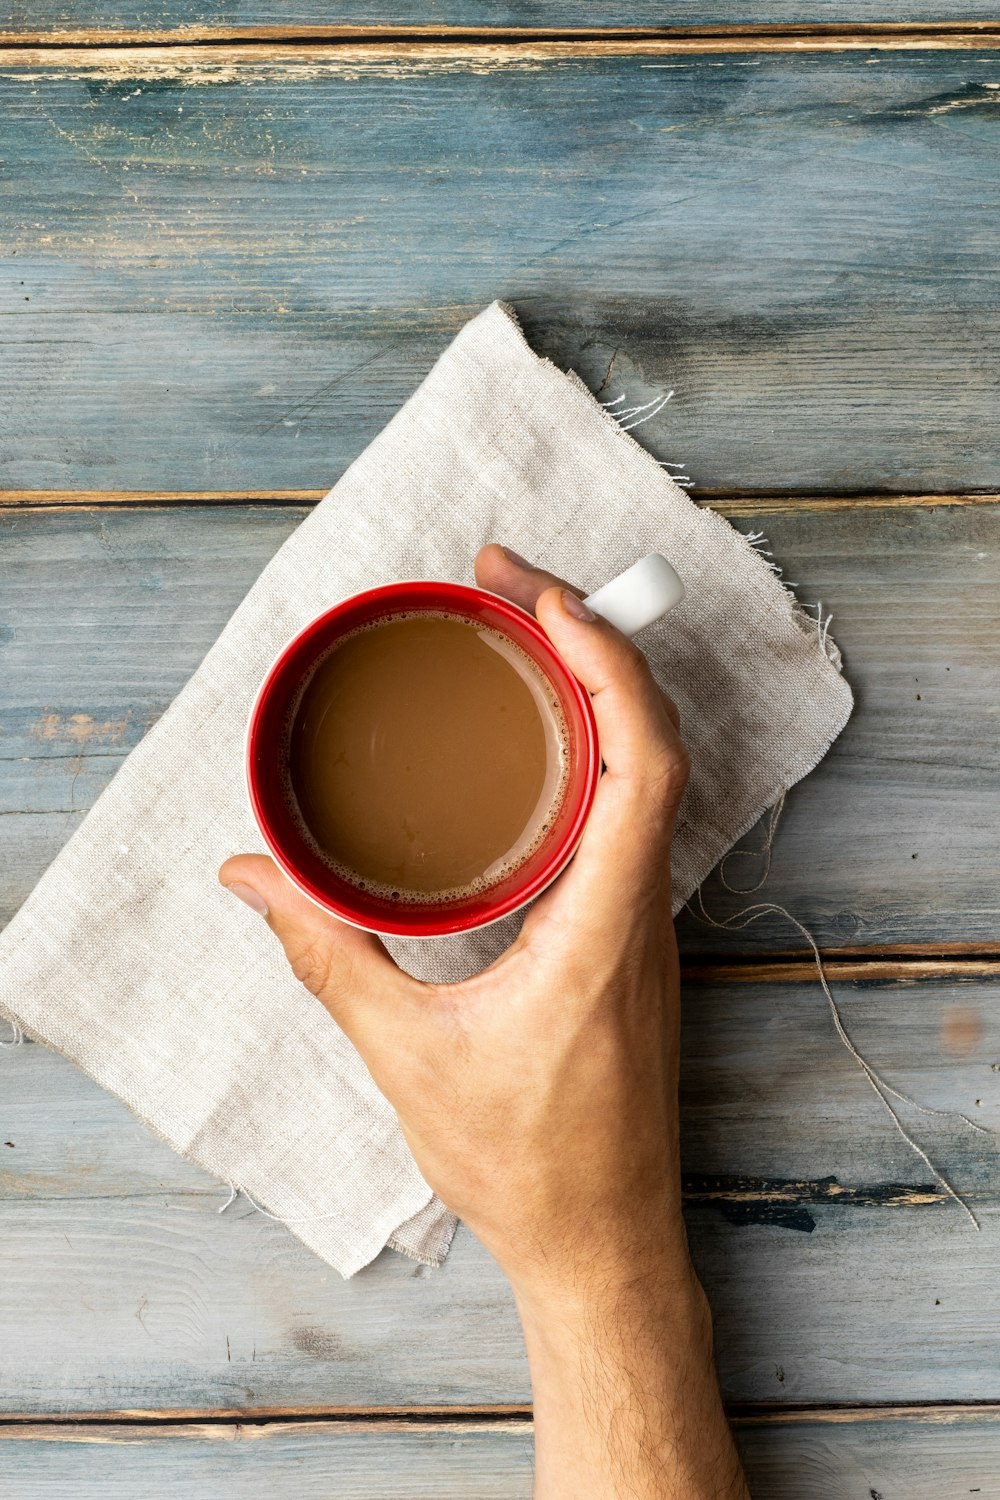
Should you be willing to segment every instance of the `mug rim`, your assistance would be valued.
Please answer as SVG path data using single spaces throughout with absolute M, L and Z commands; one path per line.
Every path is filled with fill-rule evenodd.
M 589 693 L 563 660 L 533 615 L 504 597 L 478 587 L 439 580 L 413 579 L 378 586 L 349 595 L 307 621 L 282 647 L 268 669 L 256 693 L 247 720 L 243 757 L 245 786 L 251 815 L 271 857 L 295 887 L 320 909 L 357 928 L 380 935 L 425 938 L 449 936 L 486 927 L 521 909 L 551 884 L 565 868 L 578 847 L 595 799 L 601 764 L 596 720 Z M 483 894 L 484 910 L 473 918 L 447 920 L 448 902 L 400 904 L 398 918 L 391 915 L 374 927 L 347 903 L 331 896 L 296 868 L 269 827 L 260 799 L 253 754 L 262 706 L 290 656 L 306 634 L 351 608 L 371 607 L 375 619 L 379 603 L 388 603 L 409 591 L 447 595 L 460 615 L 462 600 L 487 602 L 531 637 L 545 658 L 555 660 L 581 713 L 586 764 L 583 788 L 567 827 L 549 857 L 529 881 L 515 887 L 499 900 L 490 901 L 488 888 Z M 404 916 L 408 909 L 435 913 L 433 921 L 416 922 Z

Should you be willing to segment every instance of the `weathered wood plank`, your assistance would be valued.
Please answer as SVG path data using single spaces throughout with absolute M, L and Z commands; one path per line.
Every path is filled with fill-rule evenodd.
M 153 1426 L 80 1424 L 6 1429 L 0 1436 L 0 1463 L 19 1500 L 104 1500 L 160 1499 L 181 1490 L 190 1500 L 329 1500 L 403 1500 L 430 1495 L 466 1500 L 530 1500 L 533 1434 L 529 1423 L 478 1422 L 473 1424 L 335 1423 L 318 1421 L 294 1424 Z M 800 1416 L 739 1419 L 735 1428 L 755 1500 L 842 1500 L 846 1496 L 906 1494 L 908 1500 L 933 1500 L 977 1494 L 988 1500 L 1000 1498 L 1000 1415 L 995 1408 L 931 1408 L 916 1411 L 804 1413 Z
M 930 1408 L 923 1410 L 849 1411 L 740 1419 L 735 1428 L 754 1500 L 844 1500 L 848 1496 L 864 1500 L 905 1496 L 907 1500 L 965 1500 L 969 1494 L 993 1500 L 1000 1496 L 1000 1415 L 995 1408 Z
M 325 36 L 382 30 L 411 29 L 423 33 L 484 29 L 516 33 L 641 31 L 661 28 L 790 26 L 809 27 L 855 23 L 865 30 L 879 25 L 909 27 L 922 22 L 946 28 L 977 21 L 994 22 L 997 16 L 986 0 L 963 0 L 959 19 L 938 0 L 882 0 L 875 10 L 857 0 L 772 0 L 762 7 L 752 7 L 744 0 L 702 0 L 699 5 L 680 0 L 615 0 L 595 8 L 584 0 L 509 0 L 502 6 L 478 0 L 397 0 L 376 6 L 368 0 L 340 0 L 334 11 L 319 0 L 282 4 L 275 0 L 148 0 L 138 5 L 122 0 L 33 0 L 32 5 L 8 4 L 0 18 L 0 35 L 30 40 L 106 36 L 127 39 L 159 38 L 171 31 L 181 40 L 210 39 L 220 36 L 296 35 Z
M 227 1190 L 174 1155 L 66 1062 L 36 1045 L 0 1051 L 0 1227 L 5 1272 L 0 1281 L 0 1401 L 5 1412 L 271 1410 L 525 1403 L 530 1393 L 509 1289 L 485 1252 L 462 1230 L 444 1270 L 432 1272 L 389 1253 L 347 1284 L 280 1227 L 239 1199 L 220 1217 Z M 683 1075 L 684 1163 L 691 1241 L 714 1306 L 726 1395 L 737 1401 L 874 1401 L 996 1398 L 1000 1296 L 996 1283 L 998 1161 L 992 1143 L 949 1122 L 907 1111 L 906 1121 L 966 1196 L 985 1226 L 979 1235 L 906 1147 L 836 1038 L 816 985 L 691 987 L 686 995 Z M 845 1024 L 876 1067 L 926 1107 L 967 1111 L 992 1130 L 1000 1127 L 1000 1008 L 997 986 L 838 986 Z
M 83 1425 L 0 1430 L 0 1461 L 10 1493 L 20 1500 L 95 1500 L 99 1495 L 111 1500 L 162 1500 L 181 1491 L 190 1500 L 381 1500 L 409 1500 L 432 1495 L 448 1500 L 531 1500 L 532 1436 L 530 1424 L 449 1424 L 419 1429 L 315 1422 L 302 1425 L 145 1427 Z
M 821 518 L 806 550 L 778 516 L 765 521 L 774 552 L 803 600 L 822 599 L 833 614 L 833 627 L 858 698 L 853 720 L 819 770 L 790 794 L 777 834 L 767 882 L 760 892 L 751 891 L 766 869 L 760 857 L 733 856 L 724 867 L 729 884 L 751 890 L 745 897 L 724 892 L 717 877 L 705 885 L 706 909 L 721 921 L 756 901 L 775 902 L 806 923 L 822 943 L 837 944 L 979 939 L 993 946 L 996 920 L 986 912 L 997 897 L 993 843 L 997 812 L 991 799 L 1000 789 L 1000 739 L 997 707 L 1000 684 L 1000 630 L 987 619 L 989 596 L 996 591 L 1000 511 L 918 511 L 873 514 L 871 528 L 860 514 L 844 511 Z M 777 915 L 726 935 L 699 922 L 684 926 L 687 946 L 746 947 L 749 939 L 773 948 L 794 947 L 801 939 L 793 925 Z M 976 516 L 967 536 L 961 521 L 953 531 L 948 516 Z M 763 833 L 743 841 L 743 848 L 763 847 Z
M 0 487 L 11 489 L 248 490 L 325 486 L 389 418 L 464 319 L 497 294 L 515 301 L 537 346 L 599 387 L 615 359 L 609 390 L 643 399 L 674 386 L 675 400 L 642 431 L 659 457 L 684 460 L 700 485 L 761 491 L 956 490 L 997 487 L 997 447 L 981 440 L 996 416 L 996 371 L 985 356 L 1000 329 L 992 212 L 1000 170 L 997 54 L 867 52 L 857 56 L 537 56 L 522 48 L 415 55 L 194 48 L 5 54 L 0 73 L 0 106 L 9 129 L 0 235 L 7 248 L 0 397 L 7 419 Z
M 912 1205 L 899 1187 L 921 1172 L 903 1143 L 893 1139 L 877 1106 L 834 1038 L 825 1001 L 816 982 L 801 978 L 787 983 L 686 982 L 685 1171 L 691 1204 L 798 1202 Z M 42 1046 L 27 1045 L 0 1053 L 3 1098 L 0 1104 L 0 1148 L 0 1188 L 6 1200 L 64 1199 L 96 1200 L 203 1194 L 208 1204 L 221 1205 L 228 1194 L 208 1176 L 167 1149 L 74 1066 Z M 1000 1058 L 1000 1020 L 991 1011 L 1000 983 L 921 981 L 915 965 L 909 977 L 889 983 L 837 980 L 837 993 L 862 1048 L 896 1086 L 931 1107 L 965 1112 L 991 1128 L 1000 1125 L 1000 1076 L 992 1067 Z M 947 1159 L 955 1145 L 971 1192 L 987 1194 L 994 1160 L 983 1142 L 945 1121 L 941 1149 Z M 754 1094 L 755 1139 L 744 1139 L 743 1121 L 748 1087 Z M 921 1202 L 944 1202 L 939 1188 Z
M 138 39 L 135 34 L 83 32 L 76 41 L 61 37 L 33 42 L 20 35 L 6 40 L 0 32 L 0 65 L 40 71 L 55 76 L 84 73 L 87 77 L 119 78 L 126 55 L 129 75 L 151 80 L 186 75 L 189 83 L 229 78 L 233 70 L 249 70 L 259 76 L 299 75 L 332 65 L 352 77 L 359 71 L 469 71 L 491 73 L 506 69 L 569 63 L 680 57 L 786 54 L 807 57 L 812 53 L 995 51 L 1000 34 L 1000 22 L 973 22 L 968 25 L 748 27 L 693 27 L 634 32 L 506 32 L 489 29 L 466 33 L 411 30 L 387 33 L 379 29 L 355 36 L 335 26 L 319 36 L 266 29 L 246 36 L 212 31 L 193 40 L 183 32 Z
M 777 837 L 770 878 L 759 897 L 787 906 L 829 946 L 923 943 L 996 945 L 995 831 L 998 814 L 998 533 L 1000 510 L 990 507 L 837 510 L 819 515 L 793 510 L 741 526 L 766 525 L 772 547 L 804 601 L 824 601 L 859 698 L 854 718 L 821 767 L 791 794 Z M 9 918 L 119 763 L 191 673 L 254 578 L 300 518 L 296 508 L 220 507 L 155 511 L 9 512 L 0 517 L 0 812 L 6 858 L 0 868 L 0 917 Z M 773 917 L 729 935 L 685 920 L 688 952 L 769 951 L 801 947 L 801 936 L 786 921 Z M 712 883 L 706 889 L 707 910 L 722 918 L 744 904 Z M 761 861 L 736 857 L 726 867 L 732 885 L 753 885 Z

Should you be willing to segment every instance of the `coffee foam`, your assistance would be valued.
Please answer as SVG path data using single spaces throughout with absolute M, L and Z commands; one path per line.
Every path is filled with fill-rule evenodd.
M 300 836 L 313 854 L 340 879 L 371 896 L 405 905 L 437 905 L 465 900 L 491 890 L 522 867 L 540 849 L 560 811 L 568 780 L 569 735 L 560 701 L 535 662 L 517 643 L 500 631 L 452 611 L 411 609 L 384 614 L 342 635 L 318 657 L 300 681 L 282 723 L 279 769 L 283 797 Z M 544 805 L 551 809 L 530 840 L 516 846 L 478 878 L 462 886 L 427 893 L 370 880 L 339 861 L 315 839 L 300 810 L 291 780 L 289 757 L 291 733 L 302 699 L 315 672 L 341 647 L 355 637 L 395 621 L 427 617 L 456 621 L 474 629 L 479 637 L 501 653 L 518 671 L 535 699 L 553 754 L 546 759 L 553 772 L 548 775 L 534 813 Z M 534 814 L 526 825 L 529 829 L 536 823 Z

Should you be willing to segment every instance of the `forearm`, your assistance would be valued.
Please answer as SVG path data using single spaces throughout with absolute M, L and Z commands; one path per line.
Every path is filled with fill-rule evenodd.
M 522 1293 L 517 1298 L 527 1345 L 534 1397 L 537 1500 L 747 1500 L 747 1490 L 722 1406 L 712 1359 L 711 1319 L 704 1295 L 692 1272 L 675 1273 L 676 1262 L 667 1260 L 622 1284 L 602 1286 L 597 1280 L 577 1298 L 554 1300 Z

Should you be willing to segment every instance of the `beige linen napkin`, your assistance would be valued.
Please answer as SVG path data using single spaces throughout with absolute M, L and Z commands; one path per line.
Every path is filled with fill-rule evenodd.
M 445 1255 L 455 1222 L 423 1181 L 404 1143 L 395 1116 L 335 1023 L 290 975 L 277 942 L 263 923 L 216 884 L 216 868 L 230 853 L 264 848 L 245 805 L 242 766 L 244 726 L 254 693 L 277 650 L 309 619 L 345 595 L 385 581 L 419 576 L 470 582 L 472 555 L 486 540 L 501 540 L 590 591 L 650 550 L 667 554 L 687 585 L 686 602 L 640 637 L 658 678 L 678 702 L 694 767 L 673 851 L 676 904 L 684 902 L 728 849 L 787 788 L 814 767 L 848 718 L 852 701 L 838 659 L 751 545 L 721 518 L 696 506 L 583 387 L 531 352 L 510 310 L 496 302 L 463 328 L 415 394 L 276 554 L 183 691 L 131 755 L 0 939 L 0 1009 L 32 1035 L 74 1060 L 187 1158 L 247 1193 L 347 1277 L 388 1244 L 432 1264 Z M 514 920 L 466 937 L 391 945 L 398 960 L 421 977 L 454 980 L 489 962 L 517 928 Z

